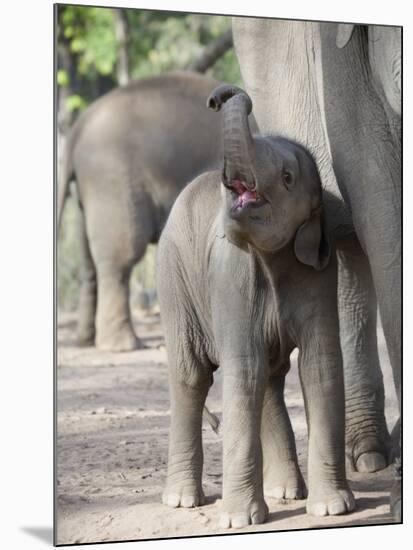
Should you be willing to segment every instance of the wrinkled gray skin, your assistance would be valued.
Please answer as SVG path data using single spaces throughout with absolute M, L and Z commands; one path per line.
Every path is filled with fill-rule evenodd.
M 348 455 L 358 471 L 374 471 L 385 466 L 388 461 L 389 439 L 383 413 L 384 391 L 377 351 L 376 334 L 376 295 L 393 371 L 397 394 L 400 400 L 401 343 L 401 182 L 400 127 L 401 31 L 397 27 L 362 26 L 246 18 L 233 18 L 234 42 L 246 88 L 254 103 L 254 113 L 261 131 L 279 134 L 295 140 L 307 147 L 315 158 L 324 188 L 341 201 L 343 209 L 332 208 L 326 201 L 326 211 L 329 227 L 345 229 L 351 223 L 357 237 L 351 236 L 337 243 L 339 259 L 339 307 L 346 389 L 346 434 Z
M 139 347 L 140 343 L 132 328 L 129 305 L 129 276 L 132 268 L 142 257 L 148 243 L 156 242 L 174 201 L 181 189 L 200 173 L 218 167 L 222 149 L 220 117 L 212 117 L 204 105 L 210 92 L 217 84 L 215 80 L 191 72 L 177 72 L 136 82 L 111 92 L 93 103 L 78 119 L 69 136 L 59 184 L 58 217 L 60 221 L 69 181 L 75 178 L 82 213 L 81 236 L 83 266 L 79 310 L 78 335 L 81 344 L 94 344 L 103 350 L 124 351 Z
M 316 515 L 341 514 L 354 508 L 354 500 L 345 478 L 344 427 L 344 392 L 336 294 L 337 270 L 335 255 L 329 263 L 330 247 L 323 222 L 321 184 L 314 162 L 304 148 L 282 138 L 251 136 L 246 119 L 252 103 L 238 88 L 221 87 L 210 96 L 209 105 L 217 111 L 224 102 L 224 170 L 201 175 L 182 192 L 175 203 L 159 243 L 157 272 L 159 297 L 169 359 L 171 402 L 171 424 L 167 482 L 162 501 L 171 506 L 191 507 L 203 504 L 201 427 L 203 406 L 213 379 L 213 371 L 219 366 L 223 373 L 223 496 L 222 527 L 237 527 L 264 522 L 268 512 L 263 493 L 280 498 L 303 498 L 306 490 L 297 460 L 294 437 L 283 397 L 284 379 L 290 365 L 289 355 L 295 347 L 299 348 L 299 368 L 309 427 L 308 488 L 307 511 Z

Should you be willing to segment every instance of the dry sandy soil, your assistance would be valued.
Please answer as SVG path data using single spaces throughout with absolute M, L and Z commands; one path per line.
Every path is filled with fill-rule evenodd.
M 205 463 L 204 472 L 204 487 L 208 502 L 203 507 L 191 509 L 171 509 L 161 504 L 161 493 L 166 473 L 169 415 L 169 402 L 167 378 L 167 358 L 158 314 L 135 314 L 136 328 L 148 349 L 118 354 L 98 351 L 94 348 L 78 348 L 75 342 L 75 315 L 60 314 L 58 321 L 57 415 L 57 543 L 62 544 L 159 538 L 224 533 L 218 527 L 222 481 L 221 442 L 205 420 L 203 430 Z M 357 501 L 357 511 L 345 516 L 318 518 L 305 515 L 305 501 L 283 501 L 267 499 L 270 511 L 268 523 L 232 531 L 244 532 L 285 530 L 350 525 L 389 523 L 388 491 L 391 485 L 392 472 L 391 467 L 379 473 L 367 475 L 349 472 L 350 483 Z M 305 477 L 307 444 L 305 417 L 297 373 L 296 360 L 287 378 L 286 398 L 296 436 L 300 463 Z M 386 387 L 386 415 L 391 429 L 396 419 L 396 401 L 387 357 L 381 332 L 379 332 L 380 350 Z M 210 410 L 220 416 L 221 406 L 220 399 L 221 385 L 218 373 L 207 401 Z

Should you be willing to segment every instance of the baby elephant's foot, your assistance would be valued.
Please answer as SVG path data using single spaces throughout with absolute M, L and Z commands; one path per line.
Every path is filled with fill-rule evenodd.
M 238 507 L 233 505 L 225 510 L 225 506 L 220 518 L 220 527 L 225 529 L 230 528 L 241 528 L 253 524 L 259 524 L 264 523 L 268 515 L 268 507 L 264 500 L 254 500 L 247 506 L 240 503 Z
M 200 506 L 206 502 L 202 488 L 191 483 L 189 484 L 185 484 L 172 486 L 168 486 L 165 490 L 162 496 L 162 503 L 174 508 L 179 507 L 190 508 Z
M 355 509 L 355 502 L 354 497 L 350 489 L 335 488 L 334 486 L 323 486 L 322 485 L 312 490 L 310 489 L 306 507 L 307 513 L 315 516 L 338 515 L 350 512 Z
M 277 499 L 302 499 L 306 497 L 307 493 L 306 486 L 298 466 L 294 466 L 291 468 L 277 468 L 277 471 L 272 471 L 264 473 L 264 495 L 267 497 Z

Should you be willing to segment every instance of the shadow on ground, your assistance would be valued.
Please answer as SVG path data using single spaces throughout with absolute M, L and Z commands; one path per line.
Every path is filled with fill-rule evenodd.
M 21 530 L 25 533 L 46 543 L 49 545 L 53 545 L 53 529 L 50 527 L 22 527 Z

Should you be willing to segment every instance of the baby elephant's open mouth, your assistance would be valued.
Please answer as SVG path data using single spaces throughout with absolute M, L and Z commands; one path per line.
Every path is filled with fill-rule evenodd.
M 254 206 L 261 206 L 265 202 L 256 190 L 252 190 L 248 189 L 244 182 L 237 180 L 232 180 L 230 183 L 226 185 L 230 190 L 234 196 L 234 203 L 232 209 L 235 210 L 240 210 L 244 209 L 247 205 Z

